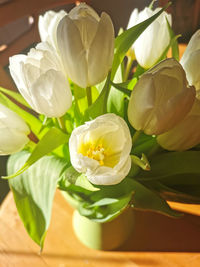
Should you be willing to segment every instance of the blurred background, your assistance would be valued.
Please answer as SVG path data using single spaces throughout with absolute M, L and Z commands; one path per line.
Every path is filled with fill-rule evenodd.
M 25 53 L 39 41 L 39 37 L 37 25 L 38 16 L 46 11 L 50 9 L 57 11 L 61 9 L 68 11 L 73 7 L 75 1 L 69 0 L 0 0 L 0 86 L 13 90 L 16 90 L 15 86 L 10 78 L 8 70 L 8 60 L 10 56 L 21 53 Z M 181 43 L 187 43 L 194 32 L 200 28 L 200 0 L 171 0 L 172 4 L 168 9 L 168 12 L 172 14 L 173 28 L 176 34 L 182 34 L 178 41 Z M 115 33 L 117 33 L 120 27 L 126 28 L 131 13 L 134 8 L 142 9 L 150 4 L 151 0 L 87 0 L 83 1 L 89 3 L 99 14 L 103 11 L 107 12 L 111 17 L 113 21 L 115 29 Z M 7 181 L 0 179 L 0 204 L 3 199 L 9 190 Z M 0 176 L 5 175 L 6 173 L 6 163 L 7 157 L 1 156 L 0 159 Z M 163 6 L 169 1 L 165 0 L 159 0 L 154 2 L 154 7 Z

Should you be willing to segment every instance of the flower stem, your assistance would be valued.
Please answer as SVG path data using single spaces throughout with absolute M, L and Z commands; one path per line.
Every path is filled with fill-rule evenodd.
M 91 106 L 92 102 L 92 94 L 91 87 L 87 87 L 86 89 L 86 93 L 87 97 L 88 107 Z
M 128 58 L 128 59 L 125 71 L 124 76 L 124 82 L 128 80 L 130 71 L 132 66 L 133 60 L 129 55 Z
M 36 144 L 36 143 L 31 140 L 30 140 L 27 145 L 27 149 L 28 147 L 32 152 L 34 148 L 35 148 Z
M 149 9 L 153 10 L 154 3 L 158 0 L 152 0 L 152 1 L 149 6 Z
M 63 132 L 67 133 L 66 126 L 65 128 L 65 123 L 64 116 L 57 118 L 60 128 L 64 131 Z
M 133 136 L 132 139 L 132 145 L 134 145 L 139 136 L 140 136 L 141 132 L 142 131 L 136 131 Z

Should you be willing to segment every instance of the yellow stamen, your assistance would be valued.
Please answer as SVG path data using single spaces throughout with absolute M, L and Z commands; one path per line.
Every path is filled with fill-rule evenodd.
M 96 146 L 92 144 L 90 144 L 88 149 L 87 149 L 86 153 L 84 153 L 86 156 L 99 162 L 99 163 L 102 167 L 104 164 L 105 153 L 105 149 L 103 148 L 102 144 L 99 144 Z

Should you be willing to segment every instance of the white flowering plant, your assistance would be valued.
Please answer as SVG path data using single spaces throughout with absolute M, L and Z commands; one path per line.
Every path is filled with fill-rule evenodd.
M 59 12 L 49 11 L 39 18 L 39 31 L 42 41 L 26 55 L 16 55 L 10 58 L 10 73 L 20 93 L 0 87 L 0 155 L 10 155 L 7 166 L 8 176 L 1 178 L 8 179 L 19 214 L 30 237 L 42 248 L 51 217 L 52 204 L 56 188 L 61 190 L 81 215 L 98 222 L 106 222 L 115 218 L 129 207 L 160 212 L 169 216 L 178 217 L 182 215 L 169 207 L 167 200 L 191 203 L 200 203 L 200 167 L 199 163 L 200 151 L 200 123 L 200 101 L 198 97 L 200 80 L 198 64 L 200 55 L 200 31 L 195 32 L 180 62 L 179 58 L 177 38 L 171 29 L 171 16 L 165 12 L 166 7 L 153 10 L 149 7 L 140 12 L 133 10 L 127 30 L 122 31 L 115 39 L 113 26 L 110 16 L 104 12 L 100 16 L 88 5 L 82 3 L 67 13 L 63 10 Z M 172 50 L 172 58 L 167 58 L 168 49 Z M 23 108 L 17 105 L 16 100 Z

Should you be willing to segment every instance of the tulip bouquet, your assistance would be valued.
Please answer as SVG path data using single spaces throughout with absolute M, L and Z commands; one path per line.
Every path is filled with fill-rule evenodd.
M 180 62 L 178 51 L 177 38 L 171 29 L 171 16 L 165 12 L 166 8 L 153 10 L 149 7 L 140 12 L 133 10 L 127 30 L 122 30 L 115 39 L 113 26 L 110 16 L 104 12 L 100 16 L 88 5 L 82 3 L 67 13 L 63 11 L 57 12 L 49 11 L 39 18 L 39 30 L 42 41 L 26 55 L 16 55 L 10 58 L 10 73 L 21 94 L 0 87 L 0 155 L 11 154 L 8 161 L 8 176 L 1 178 L 8 179 L 19 214 L 27 231 L 33 240 L 42 247 L 50 221 L 53 198 L 57 187 L 68 195 L 81 215 L 97 222 L 111 221 L 129 207 L 155 211 L 174 217 L 181 216 L 178 212 L 171 209 L 166 200 L 179 201 L 189 203 L 200 203 L 200 167 L 199 163 L 200 153 L 200 133 L 199 129 L 200 117 L 200 72 L 198 67 L 200 46 L 200 30 L 193 36 Z M 172 50 L 172 58 L 167 58 L 168 49 Z M 26 108 L 22 109 L 15 101 Z

